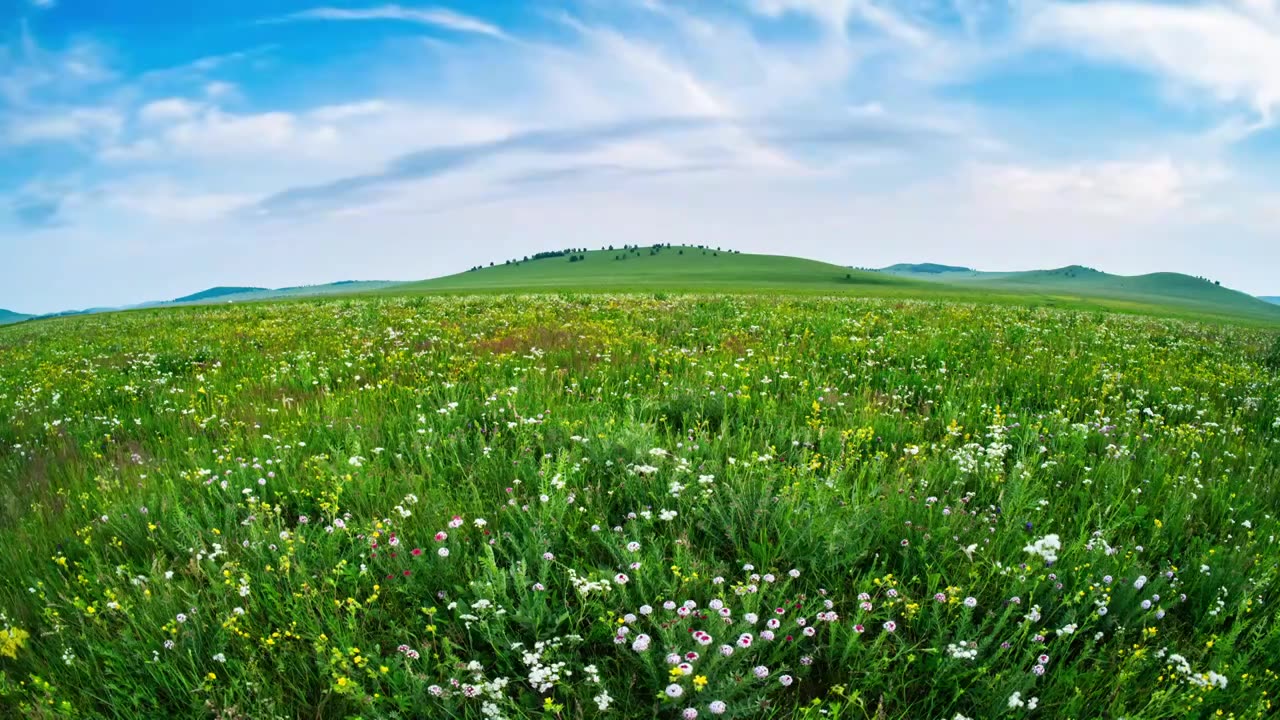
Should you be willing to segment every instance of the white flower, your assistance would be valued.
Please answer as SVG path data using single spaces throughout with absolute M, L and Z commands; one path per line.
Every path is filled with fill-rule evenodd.
M 353 456 L 348 460 L 348 464 L 353 467 L 361 467 L 365 458 L 358 456 Z
M 753 673 L 757 678 L 762 679 L 769 675 L 769 669 L 765 666 L 761 665 L 753 668 Z
M 213 656 L 212 659 L 217 662 L 222 663 L 226 663 L 226 656 L 222 653 L 218 653 Z
M 780 684 L 786 687 L 790 686 L 794 681 L 791 675 L 783 675 L 778 678 Z
M 602 691 L 592 699 L 598 706 L 599 710 L 604 711 L 608 709 L 612 699 L 606 691 Z
M 694 708 L 690 707 L 683 710 L 682 715 L 683 720 L 695 720 L 698 716 L 698 711 Z
M 679 685 L 674 683 L 667 686 L 664 691 L 667 696 L 671 698 L 680 698 L 683 694 L 683 688 Z
M 727 709 L 727 705 L 723 701 L 717 700 L 710 703 L 708 707 L 709 712 L 716 715 L 723 714 Z
M 437 550 L 439 556 L 443 558 L 449 556 L 450 552 L 447 547 L 442 547 Z

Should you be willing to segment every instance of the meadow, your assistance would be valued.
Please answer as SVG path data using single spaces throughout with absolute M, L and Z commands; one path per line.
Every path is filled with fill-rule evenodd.
M 653 294 L 399 297 L 180 308 L 67 318 L 0 327 L 0 717 L 38 718 L 807 718 L 1273 718 L 1280 685 L 1280 345 L 1273 330 L 1145 317 L 934 301 Z

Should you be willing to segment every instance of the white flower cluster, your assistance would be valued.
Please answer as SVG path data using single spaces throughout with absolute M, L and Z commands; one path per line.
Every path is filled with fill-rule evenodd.
M 592 580 L 578 576 L 573 569 L 568 569 L 570 583 L 581 596 L 585 597 L 593 593 L 608 593 L 612 588 L 611 582 L 607 579 Z
M 957 643 L 948 644 L 947 649 L 948 654 L 954 659 L 965 660 L 974 660 L 977 656 L 977 643 L 972 641 L 961 641 Z
M 1216 687 L 1224 690 L 1228 684 L 1228 678 L 1213 671 L 1205 673 L 1198 673 L 1194 672 L 1186 658 L 1178 654 L 1173 654 L 1168 657 L 1167 664 L 1176 673 L 1184 678 L 1188 683 L 1197 687 L 1206 689 Z
M 1039 556 L 1044 560 L 1046 564 L 1051 564 L 1057 561 L 1058 557 L 1058 553 L 1061 549 L 1061 543 L 1058 534 L 1049 534 L 1024 547 L 1024 552 Z

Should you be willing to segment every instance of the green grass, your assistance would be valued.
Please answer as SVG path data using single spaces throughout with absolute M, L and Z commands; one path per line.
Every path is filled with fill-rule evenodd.
M 155 309 L 4 326 L 0 340 L 0 718 L 532 718 L 549 719 L 722 717 L 827 720 L 998 718 L 1273 718 L 1280 685 L 1280 340 L 1272 330 L 1127 316 L 983 305 L 787 295 L 588 295 L 350 298 Z M 693 653 L 688 674 L 675 672 L 666 655 Z

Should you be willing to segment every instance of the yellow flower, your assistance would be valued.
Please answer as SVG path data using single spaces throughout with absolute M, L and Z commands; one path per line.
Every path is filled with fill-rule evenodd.
M 5 656 L 16 659 L 16 654 L 18 650 L 23 648 L 29 635 L 27 632 L 19 628 L 12 627 L 4 630 L 0 630 L 0 656 Z
M 702 691 L 707 684 L 708 680 L 705 676 L 699 675 L 694 678 L 693 683 L 697 691 Z
M 215 673 L 211 672 L 209 672 L 206 677 L 210 681 L 216 681 L 217 677 Z

